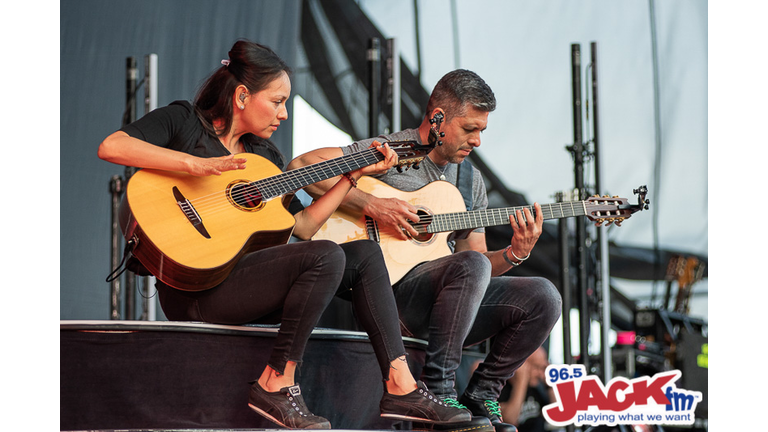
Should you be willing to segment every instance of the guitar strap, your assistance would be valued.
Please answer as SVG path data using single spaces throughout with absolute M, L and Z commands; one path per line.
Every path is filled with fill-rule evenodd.
M 457 166 L 457 177 L 456 184 L 463 198 L 467 211 L 472 210 L 473 206 L 472 180 L 473 178 L 473 166 L 466 157 L 463 162 Z

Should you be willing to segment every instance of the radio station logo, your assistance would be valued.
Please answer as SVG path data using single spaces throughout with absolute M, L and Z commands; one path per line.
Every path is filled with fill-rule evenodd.
M 658 373 L 652 377 L 645 376 L 630 380 L 622 377 L 613 378 L 606 387 L 597 376 L 587 376 L 584 365 L 549 365 L 546 371 L 546 382 L 553 388 L 557 401 L 542 408 L 542 412 L 546 420 L 554 426 L 564 426 L 572 424 L 577 426 L 588 425 L 596 426 L 600 425 L 639 424 L 691 425 L 695 420 L 694 411 L 698 403 L 702 401 L 701 392 L 678 389 L 674 384 L 682 375 L 679 370 Z

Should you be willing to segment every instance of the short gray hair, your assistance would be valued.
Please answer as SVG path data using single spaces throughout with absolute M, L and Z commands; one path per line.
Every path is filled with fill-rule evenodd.
M 463 69 L 457 69 L 446 74 L 439 80 L 432 92 L 427 107 L 427 115 L 439 107 L 445 110 L 446 122 L 454 116 L 463 116 L 466 112 L 466 107 L 470 105 L 482 111 L 491 112 L 496 109 L 496 100 L 493 92 L 486 82 L 478 75 L 471 71 Z

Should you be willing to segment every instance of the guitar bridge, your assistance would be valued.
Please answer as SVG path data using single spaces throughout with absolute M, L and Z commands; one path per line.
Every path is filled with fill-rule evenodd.
M 211 238 L 204 225 L 200 216 L 192 204 L 183 195 L 175 185 L 173 188 L 173 193 L 178 205 L 188 220 L 196 229 L 201 235 L 208 239 Z
M 365 216 L 365 227 L 368 239 L 375 241 L 378 245 L 380 243 L 380 239 L 377 224 L 375 220 L 368 216 Z

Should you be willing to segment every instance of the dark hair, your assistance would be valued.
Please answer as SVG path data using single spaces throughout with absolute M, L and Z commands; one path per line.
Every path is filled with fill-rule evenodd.
M 438 82 L 432 92 L 427 105 L 427 116 L 437 107 L 445 109 L 445 122 L 449 121 L 453 116 L 461 116 L 465 114 L 467 105 L 471 105 L 480 110 L 490 112 L 496 109 L 496 101 L 493 91 L 480 76 L 470 70 L 458 69 L 444 75 Z
M 245 40 L 238 40 L 229 51 L 229 63 L 216 70 L 204 83 L 196 95 L 194 103 L 197 114 L 207 129 L 215 134 L 212 121 L 222 118 L 225 122 L 222 129 L 218 131 L 219 135 L 228 133 L 232 125 L 233 111 L 231 98 L 236 88 L 241 84 L 245 85 L 250 93 L 255 93 L 264 89 L 284 72 L 290 75 L 291 70 L 285 62 L 274 52 L 269 48 L 263 45 Z

